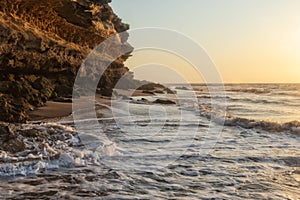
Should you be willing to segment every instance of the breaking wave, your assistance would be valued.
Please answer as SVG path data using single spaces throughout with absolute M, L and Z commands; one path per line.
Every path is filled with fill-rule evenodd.
M 286 132 L 288 133 L 300 135 L 300 121 L 292 121 L 283 123 L 264 120 L 257 120 L 246 118 L 233 116 L 231 115 L 226 111 L 213 111 L 210 106 L 206 105 L 201 105 L 200 108 L 200 115 L 210 119 L 216 123 L 221 122 L 219 121 L 224 122 L 225 127 L 226 126 L 236 126 L 241 127 L 247 129 L 254 129 L 266 131 L 271 132 Z M 223 120 L 220 119 L 225 119 Z
M 283 123 L 274 122 L 268 121 L 260 121 L 251 119 L 236 117 L 227 117 L 225 121 L 225 125 L 228 126 L 238 126 L 247 129 L 257 129 L 266 131 L 271 132 L 285 132 L 300 135 L 300 122 L 298 121 L 294 121 Z
M 36 174 L 43 172 L 47 170 L 77 167 L 84 167 L 90 164 L 99 166 L 101 157 L 108 155 L 109 157 L 115 150 L 115 144 L 104 146 L 100 146 L 95 150 L 89 150 L 82 143 L 78 133 L 73 127 L 55 123 L 42 123 L 40 124 L 24 124 L 20 125 L 4 124 L 0 124 L 2 129 L 0 141 L 1 145 L 0 150 L 0 176 L 10 176 Z M 24 147 L 21 151 L 15 152 L 10 147 L 5 148 L 5 146 L 14 145 L 12 144 L 5 144 L 5 134 L 10 135 L 14 135 L 14 140 L 24 141 Z M 7 132 L 3 131 L 3 127 L 10 127 L 6 128 Z

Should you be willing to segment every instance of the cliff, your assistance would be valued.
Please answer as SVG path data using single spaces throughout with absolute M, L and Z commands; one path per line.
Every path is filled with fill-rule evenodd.
M 91 50 L 107 38 L 117 33 L 128 30 L 129 26 L 121 21 L 108 4 L 111 0 L 0 0 L 0 121 L 17 122 L 25 122 L 28 118 L 27 112 L 39 106 L 43 106 L 47 100 L 59 97 L 67 97 L 72 95 L 73 84 L 78 70 L 85 58 Z M 125 55 L 113 62 L 99 83 L 100 93 L 108 96 L 112 93 L 112 89 L 120 77 L 129 70 L 122 64 L 129 56 Z M 121 39 L 120 43 L 127 45 L 127 37 Z

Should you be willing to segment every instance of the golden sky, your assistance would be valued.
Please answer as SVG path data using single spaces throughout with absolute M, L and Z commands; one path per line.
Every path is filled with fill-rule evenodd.
M 147 27 L 158 27 L 170 29 L 181 32 L 194 40 L 205 49 L 218 68 L 225 83 L 300 83 L 300 0 L 225 0 L 192 0 L 188 1 L 176 0 L 132 0 L 128 1 L 118 0 L 114 0 L 112 4 L 113 8 L 124 21 L 130 24 L 132 29 Z M 177 77 L 174 74 L 170 76 L 172 69 L 169 74 L 166 69 L 171 68 L 188 79 L 189 82 L 197 82 L 201 81 L 201 75 L 195 73 L 190 65 L 183 60 L 173 55 L 168 55 L 164 52 L 152 52 L 143 51 L 139 52 L 135 52 L 133 57 L 128 60 L 127 65 L 136 72 L 136 77 L 140 79 L 157 79 L 158 82 L 176 82 Z M 142 68 L 135 68 L 146 63 L 152 63 Z M 174 75 L 174 81 L 170 80 Z M 157 63 L 155 67 L 153 63 Z

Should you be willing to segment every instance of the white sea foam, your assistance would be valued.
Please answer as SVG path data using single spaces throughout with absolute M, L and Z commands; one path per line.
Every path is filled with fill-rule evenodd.
M 35 174 L 47 170 L 62 168 L 83 167 L 92 163 L 93 165 L 98 164 L 103 156 L 110 156 L 114 155 L 116 146 L 113 143 L 109 145 L 99 145 L 94 150 L 90 150 L 80 142 L 81 139 L 73 127 L 60 124 L 61 123 L 43 123 L 41 124 L 23 124 L 16 127 L 16 132 L 23 140 L 25 142 L 26 148 L 23 152 L 19 152 L 14 154 L 4 151 L 0 151 L 0 176 L 10 176 Z M 28 138 L 21 135 L 22 130 L 34 130 L 45 131 L 50 136 L 46 139 Z

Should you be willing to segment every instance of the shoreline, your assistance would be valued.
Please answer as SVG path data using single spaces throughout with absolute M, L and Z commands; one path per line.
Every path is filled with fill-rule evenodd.
M 29 118 L 29 122 L 56 122 L 67 119 L 69 121 L 73 121 L 72 112 L 73 114 L 72 105 L 72 101 L 68 102 L 47 101 L 45 105 L 41 107 L 39 107 L 32 111 L 28 112 Z M 111 116 L 111 115 L 110 111 L 104 111 L 110 109 L 107 107 L 111 107 L 111 101 L 114 100 L 110 97 L 106 97 L 98 94 L 95 97 L 97 109 L 98 111 L 100 110 L 104 112 L 99 116 L 99 118 L 103 117 L 107 117 Z M 128 99 L 132 98 L 133 97 L 142 97 L 157 96 L 154 94 L 146 93 L 142 90 L 137 90 L 133 91 L 131 90 L 127 90 L 117 89 L 116 91 L 119 97 L 124 97 Z M 107 106 L 102 106 L 99 110 L 99 103 Z
M 37 108 L 34 110 L 29 112 L 29 122 L 50 122 L 69 121 L 73 121 L 73 115 L 72 102 L 65 102 L 47 101 L 45 105 L 45 106 Z M 96 98 L 97 103 L 100 103 L 106 105 L 110 107 L 111 98 L 97 95 L 95 98 Z M 101 116 L 96 116 L 99 117 L 104 117 L 108 115 L 108 111 L 103 111 L 105 110 L 109 110 L 108 108 L 103 106 L 99 109 L 99 105 L 97 109 L 98 110 L 102 110 L 101 111 Z

